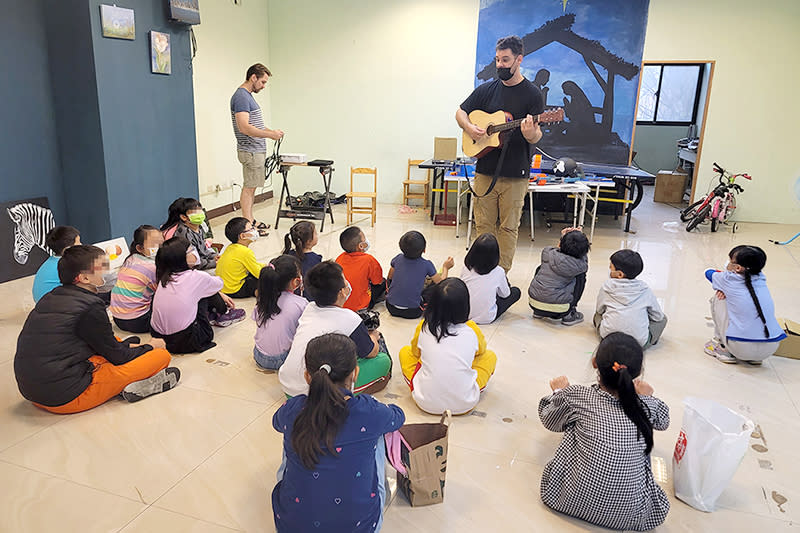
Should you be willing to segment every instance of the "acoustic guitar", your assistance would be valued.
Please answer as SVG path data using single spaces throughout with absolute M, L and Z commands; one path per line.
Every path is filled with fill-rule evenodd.
M 524 119 L 515 120 L 508 112 L 498 111 L 491 114 L 481 110 L 474 110 L 468 115 L 471 122 L 486 131 L 486 136 L 477 141 L 473 140 L 466 131 L 463 133 L 462 148 L 465 155 L 472 157 L 481 158 L 492 150 L 502 146 L 503 140 L 501 133 L 519 127 Z M 564 117 L 564 112 L 562 108 L 556 108 L 544 112 L 533 117 L 534 121 L 541 124 L 546 123 L 553 123 L 563 121 Z

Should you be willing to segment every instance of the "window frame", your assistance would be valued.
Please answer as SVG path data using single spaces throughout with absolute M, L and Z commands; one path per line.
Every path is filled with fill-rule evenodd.
M 636 125 L 665 126 L 688 126 L 696 123 L 699 106 L 700 95 L 702 91 L 702 83 L 705 72 L 705 63 L 667 63 L 649 62 L 643 65 L 642 70 L 646 67 L 659 67 L 658 87 L 655 94 L 656 99 L 654 109 L 653 120 L 649 121 L 645 120 L 636 120 Z M 692 111 L 692 116 L 691 121 L 668 121 L 658 120 L 661 86 L 663 80 L 664 70 L 664 66 L 677 67 L 699 67 Z M 638 117 L 638 103 L 636 113 Z M 643 72 L 639 72 L 641 77 Z

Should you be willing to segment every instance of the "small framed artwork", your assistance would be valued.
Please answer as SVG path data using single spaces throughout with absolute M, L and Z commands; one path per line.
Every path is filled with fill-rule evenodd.
M 168 33 L 154 31 L 150 31 L 151 47 L 151 69 L 153 73 L 162 74 L 171 74 L 171 59 L 170 36 Z
M 131 40 L 135 40 L 135 23 L 134 10 L 110 5 L 104 5 L 100 4 L 102 33 L 103 37 Z

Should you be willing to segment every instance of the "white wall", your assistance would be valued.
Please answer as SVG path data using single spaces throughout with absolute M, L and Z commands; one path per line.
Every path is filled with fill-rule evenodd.
M 271 0 L 269 4 L 269 37 L 271 66 L 274 76 L 271 96 L 273 125 L 287 132 L 281 151 L 306 153 L 311 158 L 335 159 L 334 190 L 338 195 L 349 190 L 349 166 L 377 166 L 379 175 L 379 201 L 401 203 L 407 158 L 426 158 L 432 156 L 434 136 L 461 136 L 453 116 L 457 107 L 472 90 L 477 29 L 478 0 L 381 0 L 345 0 L 333 2 L 318 0 Z M 293 194 L 322 188 L 320 176 L 310 169 L 293 169 L 291 176 Z
M 201 24 L 194 27 L 198 45 L 198 51 L 194 61 L 194 89 L 200 199 L 206 209 L 238 201 L 240 190 L 238 186 L 230 191 L 230 182 L 242 185 L 242 170 L 236 155 L 236 146 L 231 123 L 229 101 L 236 88 L 243 82 L 247 68 L 254 63 L 261 62 L 269 67 L 269 49 L 267 33 L 268 15 L 267 0 L 247 0 L 238 5 L 228 0 L 212 0 L 201 3 Z M 270 119 L 269 86 L 254 97 L 261 107 L 268 125 Z M 209 194 L 208 189 L 219 185 L 223 191 L 218 194 Z
M 645 60 L 716 60 L 705 133 L 699 169 L 696 195 L 703 193 L 712 174 L 712 162 L 737 172 L 750 172 L 754 182 L 743 184 L 745 191 L 739 203 L 737 219 L 749 221 L 800 223 L 800 203 L 793 191 L 793 184 L 800 174 L 800 160 L 796 156 L 800 107 L 796 100 L 797 88 L 800 84 L 800 33 L 796 30 L 800 19 L 800 3 L 795 0 L 774 0 L 766 4 L 742 0 L 717 0 L 701 2 L 694 0 L 651 0 L 644 54 Z

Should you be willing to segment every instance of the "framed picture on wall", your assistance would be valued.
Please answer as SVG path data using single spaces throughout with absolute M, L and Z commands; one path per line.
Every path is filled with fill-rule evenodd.
M 162 74 L 171 74 L 171 57 L 170 34 L 156 31 L 150 31 L 151 49 L 151 69 L 153 73 Z
M 134 10 L 110 5 L 100 5 L 102 34 L 104 37 L 131 40 L 135 40 L 135 21 Z
M 0 203 L 0 283 L 34 274 L 45 260 L 51 255 L 51 251 L 45 244 L 47 234 L 56 224 L 46 196 L 32 199 Z

